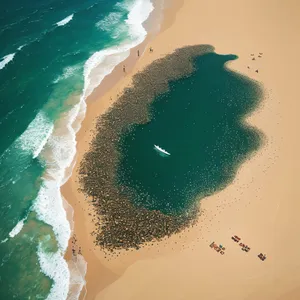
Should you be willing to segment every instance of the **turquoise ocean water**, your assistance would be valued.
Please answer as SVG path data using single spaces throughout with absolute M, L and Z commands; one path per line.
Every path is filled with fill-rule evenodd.
M 0 150 L 0 283 L 0 299 L 66 299 L 69 288 L 72 283 L 72 276 L 63 257 L 71 232 L 70 225 L 67 220 L 59 187 L 64 183 L 68 175 L 65 170 L 72 162 L 75 152 L 75 135 L 85 114 L 85 100 L 92 91 L 112 69 L 129 55 L 129 49 L 143 41 L 146 33 L 142 25 L 153 8 L 150 0 L 96 0 L 78 1 L 56 0 L 26 1 L 14 0 L 6 3 L 0 11 L 0 130 L 1 137 Z M 71 299 L 77 299 L 74 294 Z

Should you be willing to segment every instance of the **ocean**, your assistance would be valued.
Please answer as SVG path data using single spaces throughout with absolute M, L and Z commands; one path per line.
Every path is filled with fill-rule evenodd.
M 14 0 L 5 4 L 0 13 L 0 132 L 1 136 L 0 153 L 0 197 L 1 201 L 0 220 L 0 280 L 1 284 L 0 299 L 72 299 L 77 299 L 78 294 L 67 295 L 74 279 L 63 257 L 71 234 L 71 226 L 68 222 L 60 188 L 70 175 L 66 170 L 72 167 L 76 144 L 75 135 L 85 114 L 87 98 L 103 79 L 118 64 L 129 56 L 129 50 L 143 41 L 147 33 L 142 25 L 154 8 L 150 0 L 98 0 L 76 1 L 56 0 L 26 1 Z M 85 278 L 76 278 L 76 284 L 82 287 Z

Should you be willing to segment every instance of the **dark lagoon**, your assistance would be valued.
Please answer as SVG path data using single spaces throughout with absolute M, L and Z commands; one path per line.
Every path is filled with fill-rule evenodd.
M 198 45 L 178 49 L 173 53 L 152 63 L 144 70 L 134 76 L 132 86 L 126 89 L 111 109 L 97 120 L 96 132 L 90 150 L 80 164 L 80 179 L 82 190 L 92 201 L 97 219 L 96 229 L 93 233 L 96 245 L 113 251 L 117 249 L 139 248 L 145 242 L 160 239 L 178 232 L 185 228 L 194 224 L 199 213 L 199 203 L 202 198 L 226 187 L 233 179 L 240 164 L 250 156 L 260 146 L 260 132 L 244 123 L 245 116 L 255 109 L 259 103 L 262 91 L 258 83 L 231 71 L 226 68 L 226 63 L 238 57 L 234 55 L 219 55 L 214 52 L 214 47 L 207 45 Z
M 131 192 L 131 200 L 136 206 L 146 208 L 150 210 L 158 210 L 166 214 L 180 213 L 202 198 L 222 189 L 232 181 L 240 164 L 254 151 L 258 149 L 260 142 L 260 135 L 257 130 L 246 125 L 243 120 L 258 104 L 261 94 L 259 84 L 228 69 L 225 65 L 232 60 L 239 59 L 234 55 L 220 55 L 212 52 L 201 55 L 194 60 L 194 71 L 190 75 L 171 81 L 167 92 L 156 96 L 149 108 L 150 117 L 148 123 L 131 126 L 123 136 L 119 148 L 122 155 L 118 168 L 118 183 L 128 188 Z M 163 154 L 155 149 L 153 145 L 157 145 L 166 150 L 170 155 Z

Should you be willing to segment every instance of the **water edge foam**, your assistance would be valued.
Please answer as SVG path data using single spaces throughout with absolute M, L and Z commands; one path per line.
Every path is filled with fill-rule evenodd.
M 24 222 L 26 218 L 25 218 L 21 220 L 20 220 L 16 225 L 9 233 L 9 237 L 12 238 L 16 236 L 22 229 L 24 225 Z
M 70 274 L 69 270 L 66 271 L 66 262 L 63 257 L 64 252 L 66 251 L 71 233 L 70 226 L 66 216 L 66 212 L 63 207 L 63 201 L 60 189 L 61 185 L 66 181 L 65 175 L 65 170 L 71 165 L 76 153 L 76 134 L 79 130 L 86 111 L 86 99 L 108 74 L 110 74 L 116 66 L 127 58 L 130 53 L 130 49 L 138 45 L 144 40 L 147 33 L 143 27 L 142 24 L 149 16 L 153 8 L 151 1 L 147 0 L 149 10 L 145 15 L 142 10 L 141 1 L 137 0 L 138 4 L 134 6 L 134 13 L 129 14 L 127 20 L 134 40 L 115 47 L 108 48 L 94 53 L 86 62 L 84 68 L 84 85 L 83 92 L 78 103 L 69 112 L 63 119 L 68 121 L 66 126 L 67 130 L 62 136 L 58 129 L 53 127 L 50 134 L 47 134 L 47 141 L 34 152 L 34 156 L 38 155 L 44 162 L 43 155 L 47 150 L 51 149 L 47 156 L 51 153 L 50 163 L 47 164 L 46 174 L 50 176 L 44 177 L 44 182 L 35 201 L 33 208 L 37 213 L 39 219 L 45 223 L 51 225 L 56 236 L 58 243 L 60 249 L 55 253 L 45 253 L 40 246 L 38 249 L 38 253 L 40 264 L 42 271 L 54 281 L 47 299 L 57 299 L 58 295 L 64 300 L 69 290 L 70 284 Z M 101 64 L 101 74 L 97 69 Z M 59 265 L 62 266 L 62 270 L 58 271 Z M 54 261 L 55 268 L 50 262 Z M 62 273 L 63 277 L 57 276 Z M 76 122 L 79 117 L 81 120 Z

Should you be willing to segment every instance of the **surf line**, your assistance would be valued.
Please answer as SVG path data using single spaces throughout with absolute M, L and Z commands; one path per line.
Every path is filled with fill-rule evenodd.
M 170 153 L 160 147 L 156 145 L 154 145 L 154 148 L 160 152 L 165 154 L 168 155 L 172 155 Z

